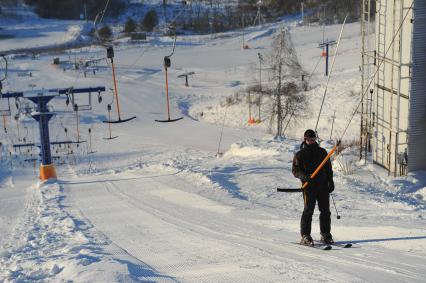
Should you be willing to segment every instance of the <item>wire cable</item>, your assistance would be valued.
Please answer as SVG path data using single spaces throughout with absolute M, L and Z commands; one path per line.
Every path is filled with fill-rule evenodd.
M 348 15 L 346 15 L 340 33 L 336 49 L 334 58 L 332 63 L 330 72 L 328 76 L 328 80 L 327 81 L 325 90 L 318 115 L 317 122 L 316 120 L 315 132 L 317 132 L 317 130 L 323 107 L 326 95 L 328 90 L 328 86 L 333 72 L 335 63 L 340 45 L 343 32 L 346 22 Z
M 383 58 L 379 63 L 375 72 L 366 88 L 361 97 L 361 99 L 359 103 L 356 108 L 355 108 L 351 117 L 345 129 L 344 130 L 340 140 L 341 141 L 346 134 L 347 131 L 360 106 L 362 105 L 364 98 L 370 88 L 378 73 L 382 64 L 386 61 Z M 413 1 L 411 5 L 408 9 L 406 14 L 403 19 L 390 44 L 388 49 L 385 53 L 383 57 L 384 58 L 387 56 L 393 45 L 394 44 L 397 37 L 403 26 L 403 25 L 407 18 L 410 12 L 413 8 L 413 6 L 415 2 Z

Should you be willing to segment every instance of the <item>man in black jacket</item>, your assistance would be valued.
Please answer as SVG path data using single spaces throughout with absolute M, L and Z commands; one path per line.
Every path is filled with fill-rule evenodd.
M 311 235 L 311 229 L 312 217 L 317 201 L 320 212 L 320 221 L 321 241 L 328 244 L 334 243 L 332 236 L 330 232 L 331 228 L 331 224 L 329 194 L 334 190 L 333 173 L 331 163 L 329 159 L 324 166 L 312 180 L 310 177 L 311 175 L 327 156 L 327 151 L 319 146 L 316 140 L 316 133 L 310 129 L 305 131 L 304 136 L 304 140 L 299 151 L 294 155 L 292 172 L 295 177 L 300 179 L 303 183 L 308 182 L 309 185 L 303 190 L 304 202 L 304 210 L 301 219 L 301 235 L 302 237 L 301 244 L 309 245 L 313 245 L 313 241 Z

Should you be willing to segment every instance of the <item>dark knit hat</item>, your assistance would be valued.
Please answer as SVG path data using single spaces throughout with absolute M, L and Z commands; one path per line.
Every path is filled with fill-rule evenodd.
M 315 138 L 317 137 L 315 131 L 311 130 L 313 129 L 309 129 L 305 131 L 304 136 L 305 140 L 307 138 Z

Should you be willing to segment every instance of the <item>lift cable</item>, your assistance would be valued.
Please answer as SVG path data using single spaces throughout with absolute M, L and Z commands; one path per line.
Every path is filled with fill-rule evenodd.
M 329 73 L 327 81 L 326 86 L 322 100 L 315 127 L 315 132 L 317 132 L 317 130 L 323 107 L 325 99 L 327 93 L 330 80 L 331 79 L 334 68 L 334 66 L 338 53 L 342 37 L 343 32 L 348 16 L 347 14 L 342 25 L 340 32 L 339 38 L 337 44 L 336 50 L 335 52 L 335 56 L 333 57 L 333 61 L 331 67 L 330 73 Z

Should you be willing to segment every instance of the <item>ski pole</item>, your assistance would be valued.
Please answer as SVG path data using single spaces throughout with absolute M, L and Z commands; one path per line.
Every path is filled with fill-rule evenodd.
M 331 194 L 330 193 L 333 203 L 336 213 L 337 217 L 336 215 L 337 219 L 338 219 L 342 218 L 341 217 L 338 212 L 337 209 L 334 199 L 333 195 Z

